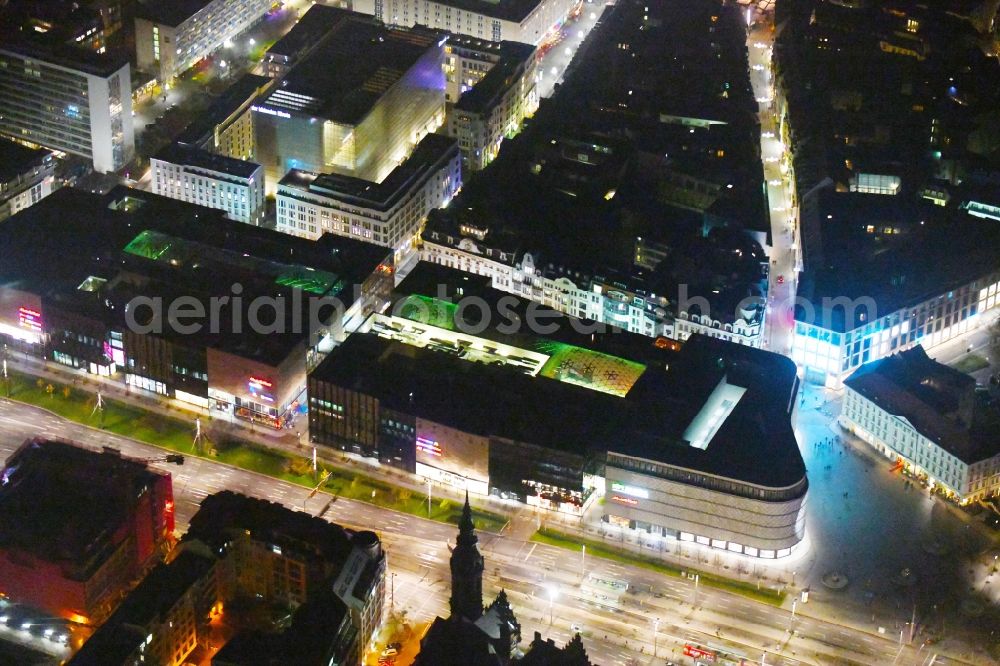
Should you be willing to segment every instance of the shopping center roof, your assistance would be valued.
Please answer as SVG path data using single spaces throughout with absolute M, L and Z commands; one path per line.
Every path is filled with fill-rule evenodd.
M 510 439 L 583 454 L 613 451 L 765 486 L 784 487 L 800 482 L 806 473 L 789 419 L 798 386 L 794 363 L 779 355 L 702 336 L 694 336 L 676 353 L 651 338 L 622 332 L 580 334 L 580 321 L 503 293 L 508 317 L 485 321 L 478 306 L 461 307 L 469 333 L 436 325 L 455 320 L 450 307 L 439 307 L 433 319 L 407 316 L 414 294 L 401 293 L 392 310 L 396 316 L 372 327 L 373 333 L 354 333 L 312 373 L 311 378 L 379 398 L 381 405 L 480 435 Z M 684 440 L 687 429 L 703 409 L 714 389 L 723 381 L 746 389 L 741 399 L 703 450 Z M 452 278 L 428 305 L 433 307 L 449 301 L 449 295 L 470 296 L 484 293 L 475 276 Z M 545 333 L 532 333 L 526 319 L 529 310 L 544 311 Z M 423 271 L 419 287 L 424 290 L 435 280 L 435 271 Z M 436 278 L 448 280 L 448 269 L 437 269 Z

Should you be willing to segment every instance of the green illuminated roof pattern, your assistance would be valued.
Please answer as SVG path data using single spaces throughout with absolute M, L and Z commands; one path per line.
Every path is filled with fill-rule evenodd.
M 640 363 L 588 349 L 540 338 L 534 345 L 534 351 L 548 355 L 549 359 L 539 371 L 539 375 L 621 397 L 626 395 L 645 370 L 646 366 Z
M 163 234 L 147 230 L 142 232 L 133 239 L 124 249 L 123 251 L 152 260 L 160 260 L 171 248 L 171 238 Z
M 287 265 L 287 270 L 276 277 L 275 282 L 280 285 L 299 289 L 313 294 L 322 295 L 334 290 L 334 293 L 339 293 L 343 287 L 343 283 L 337 280 L 336 276 L 329 272 L 316 270 L 308 267 L 297 265 Z
M 299 289 L 317 295 L 337 295 L 344 287 L 344 282 L 332 273 L 298 264 L 287 264 L 227 250 L 149 230 L 144 230 L 125 246 L 124 251 L 134 255 L 180 267 L 205 267 L 216 266 L 240 269 L 273 278 L 276 285 Z
M 537 374 L 548 378 L 621 397 L 625 396 L 647 368 L 643 364 L 600 352 L 542 338 L 533 340 L 530 350 L 549 357 Z M 452 332 L 459 332 L 455 324 L 457 305 L 441 299 L 417 294 L 406 296 L 396 314 L 405 319 Z
M 398 315 L 403 318 L 450 331 L 456 331 L 455 320 L 455 314 L 458 306 L 453 303 L 432 297 L 414 294 L 407 297 L 399 308 Z

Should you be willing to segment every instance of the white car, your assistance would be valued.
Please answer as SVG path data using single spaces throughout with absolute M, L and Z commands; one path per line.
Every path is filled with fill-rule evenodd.
M 762 64 L 755 64 L 757 65 L 753 65 L 752 69 L 756 71 L 761 71 L 765 68 Z
M 770 131 L 766 131 L 762 133 L 762 137 L 765 138 L 774 138 L 774 133 Z
M 777 186 L 781 185 L 781 180 L 777 179 L 773 179 L 767 182 L 770 184 L 768 185 Z

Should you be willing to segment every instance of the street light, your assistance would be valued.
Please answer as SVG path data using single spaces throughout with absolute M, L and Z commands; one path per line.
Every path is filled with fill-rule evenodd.
M 432 500 L 431 495 L 431 479 L 427 478 L 427 511 L 428 519 L 431 515 L 431 504 Z
M 549 600 L 550 622 L 550 627 L 553 623 L 553 607 L 554 601 L 557 595 L 557 591 L 554 585 L 552 585 L 547 588 Z

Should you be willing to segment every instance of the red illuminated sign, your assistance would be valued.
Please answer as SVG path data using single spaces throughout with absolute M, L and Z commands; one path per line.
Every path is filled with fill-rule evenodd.
M 42 332 L 42 314 L 30 308 L 22 306 L 18 308 L 18 318 L 20 326 L 38 333 Z
M 252 376 L 251 376 L 248 383 L 250 393 L 259 398 L 267 402 L 274 402 L 274 396 L 267 391 L 272 388 L 272 383 L 268 380 Z
M 612 500 L 621 503 L 633 506 L 638 505 L 639 501 L 637 499 L 616 495 L 612 496 Z
M 251 388 L 255 388 L 259 390 L 263 388 L 272 388 L 273 384 L 269 381 L 258 377 L 251 376 L 249 380 L 249 384 Z
M 684 647 L 684 655 L 690 657 L 698 659 L 703 659 L 708 662 L 715 662 L 716 658 L 715 652 L 713 652 L 687 644 Z

